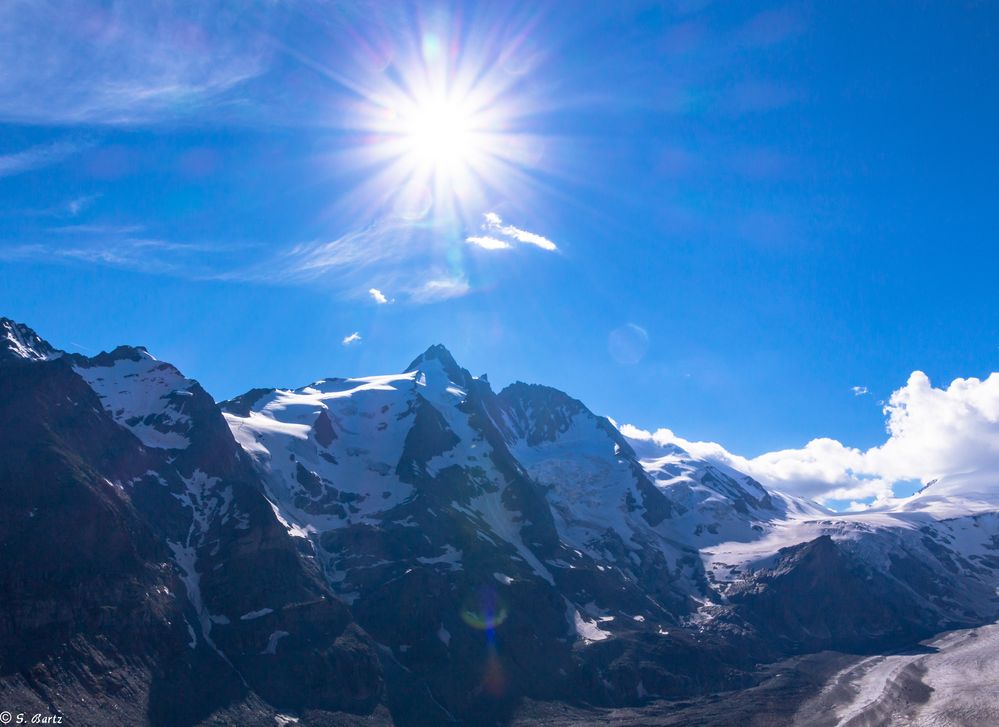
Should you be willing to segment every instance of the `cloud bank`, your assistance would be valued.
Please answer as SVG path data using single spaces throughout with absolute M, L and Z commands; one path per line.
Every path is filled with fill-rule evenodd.
M 925 372 L 917 371 L 912 373 L 905 385 L 894 392 L 884 407 L 887 437 L 884 443 L 866 450 L 850 447 L 832 438 L 815 438 L 801 448 L 776 451 L 749 458 L 731 453 L 718 443 L 689 441 L 664 428 L 651 433 L 627 424 L 620 428 L 627 437 L 662 444 L 676 443 L 695 456 L 720 462 L 740 470 L 776 489 L 824 502 L 873 500 L 873 504 L 881 504 L 892 498 L 894 484 L 915 481 L 928 483 L 940 478 L 961 478 L 974 473 L 979 481 L 992 481 L 994 490 L 999 491 L 999 373 L 992 373 L 987 379 L 957 378 L 945 388 L 934 387 Z

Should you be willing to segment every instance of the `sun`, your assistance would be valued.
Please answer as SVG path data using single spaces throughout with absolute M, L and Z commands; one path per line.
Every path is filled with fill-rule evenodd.
M 357 133 L 355 146 L 344 155 L 363 175 L 349 201 L 350 213 L 387 214 L 430 222 L 455 221 L 455 230 L 481 215 L 483 208 L 498 199 L 533 194 L 545 142 L 531 123 L 540 99 L 526 92 L 532 87 L 517 53 L 518 42 L 503 42 L 493 26 L 462 26 L 458 19 L 449 25 L 445 20 L 419 22 L 403 35 L 368 40 L 359 45 L 364 59 L 384 59 L 353 74 L 338 75 L 355 98 L 343 118 L 347 128 Z M 524 33 L 510 30 L 514 41 Z
M 473 113 L 461 103 L 445 97 L 437 97 L 415 104 L 403 114 L 400 120 L 400 132 L 405 150 L 417 172 L 454 181 L 462 175 L 484 151 L 481 144 L 477 144 L 476 133 L 476 120 Z

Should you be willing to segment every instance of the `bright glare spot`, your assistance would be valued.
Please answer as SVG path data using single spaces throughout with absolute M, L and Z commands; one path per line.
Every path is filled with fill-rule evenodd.
M 494 200 L 511 197 L 528 198 L 535 196 L 537 183 L 534 173 L 540 166 L 544 144 L 542 137 L 528 130 L 539 107 L 523 76 L 505 71 L 508 62 L 518 62 L 518 54 L 531 49 L 523 44 L 530 23 L 513 25 L 498 33 L 496 25 L 462 26 L 460 18 L 441 17 L 433 20 L 423 19 L 403 33 L 370 39 L 359 47 L 359 58 L 368 59 L 371 50 L 389 59 L 388 65 L 377 65 L 373 72 L 364 64 L 351 73 L 337 73 L 359 98 L 347 118 L 347 126 L 359 133 L 358 142 L 346 156 L 369 174 L 353 194 L 349 205 L 356 211 L 358 200 L 371 211 L 389 209 L 406 220 L 454 221 L 459 229 L 466 220 L 477 218 Z
M 476 147 L 472 115 L 458 103 L 443 97 L 416 104 L 401 120 L 401 130 L 408 152 L 422 171 L 451 178 L 461 173 L 471 162 L 473 156 L 482 151 Z

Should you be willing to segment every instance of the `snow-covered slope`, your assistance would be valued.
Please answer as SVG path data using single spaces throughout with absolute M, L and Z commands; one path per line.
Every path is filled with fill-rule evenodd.
M 102 354 L 93 358 L 75 357 L 74 369 L 98 395 L 104 407 L 118 423 L 127 427 L 148 447 L 163 449 L 183 449 L 189 446 L 188 432 L 191 426 L 191 418 L 185 411 L 194 395 L 192 388 L 196 382 L 186 378 L 172 365 L 158 361 L 142 347 L 136 348 L 122 346 L 109 354 Z
M 767 489 L 754 479 L 723 464 L 695 458 L 676 444 L 661 445 L 651 441 L 627 438 L 629 443 L 641 458 L 641 464 L 657 486 L 676 507 L 679 515 L 673 520 L 677 535 L 693 546 L 699 548 L 727 541 L 755 541 L 766 535 L 779 523 L 798 517 L 820 517 L 831 514 L 827 510 L 812 502 Z
M 471 518 L 481 534 L 510 543 L 540 578 L 551 579 L 532 551 L 525 547 L 521 530 L 523 514 L 503 498 L 509 483 L 486 436 L 478 427 L 472 389 L 483 385 L 457 366 L 443 347 L 432 347 L 401 374 L 351 379 L 325 379 L 296 390 L 260 391 L 223 404 L 226 418 L 237 440 L 265 471 L 269 498 L 293 534 L 317 537 L 325 532 L 354 525 L 406 525 L 414 500 Z

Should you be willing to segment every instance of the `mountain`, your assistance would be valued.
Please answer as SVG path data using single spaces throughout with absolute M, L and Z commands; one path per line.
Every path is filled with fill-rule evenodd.
M 58 712 L 83 723 L 190 724 L 211 718 L 243 724 L 272 724 L 276 711 L 318 709 L 378 716 L 384 688 L 375 648 L 299 550 L 263 496 L 252 461 L 235 442 L 217 406 L 198 384 L 139 348 L 125 347 L 91 358 L 57 352 L 27 328 L 3 318 L 0 349 L 0 547 L 0 693 L 4 704 L 20 704 L 24 711 Z
M 944 630 L 990 623 L 999 612 L 999 509 L 983 487 L 943 480 L 889 511 L 842 515 L 774 490 L 722 464 L 696 458 L 678 446 L 627 439 L 612 422 L 556 388 L 517 382 L 495 393 L 486 376 L 473 376 L 441 345 L 432 346 L 397 374 L 317 381 L 297 389 L 258 388 L 218 404 L 193 380 L 138 346 L 87 357 L 58 351 L 23 324 L 0 322 L 0 701 L 86 723 L 177 725 L 201 724 L 508 724 L 542 704 L 644 711 L 666 700 L 697 700 L 709 694 L 754 694 L 775 671 L 804 674 L 793 660 L 834 650 L 868 654 L 908 646 Z

